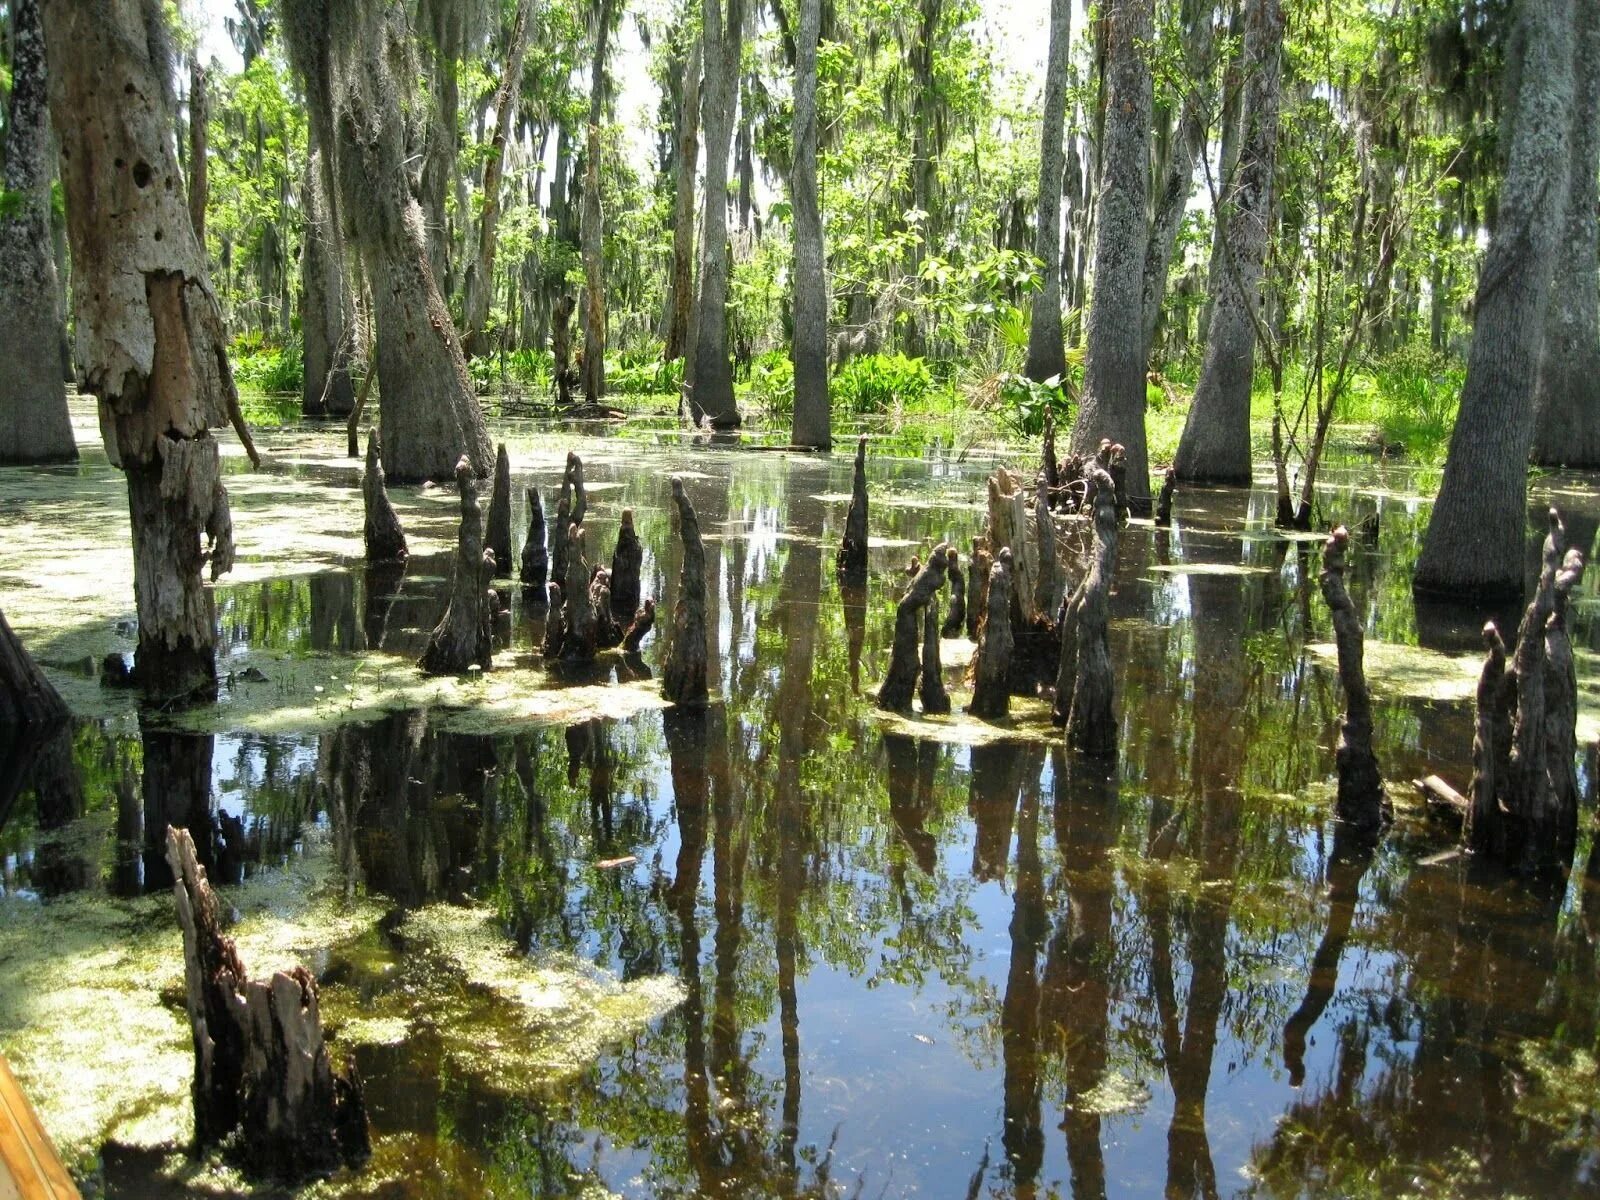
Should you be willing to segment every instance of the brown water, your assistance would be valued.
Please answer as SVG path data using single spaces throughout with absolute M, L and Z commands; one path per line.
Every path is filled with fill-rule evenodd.
M 1434 770 L 1464 786 L 1472 732 L 1466 702 L 1415 698 L 1416 678 L 1380 685 L 1376 746 L 1399 816 L 1375 854 L 1350 846 L 1329 819 L 1337 676 L 1305 646 L 1329 640 L 1314 544 L 1275 537 L 1264 492 L 1185 492 L 1170 534 L 1134 523 L 1120 544 L 1112 631 L 1123 753 L 1108 769 L 1029 737 L 978 745 L 886 732 L 869 699 L 886 668 L 891 611 L 909 554 L 940 539 L 970 545 L 986 465 L 911 460 L 874 463 L 872 573 L 865 597 L 842 592 L 831 567 L 848 493 L 848 462 L 572 438 L 591 467 L 590 545 L 608 558 L 621 505 L 634 505 L 646 547 L 645 590 L 670 612 L 678 568 L 665 513 L 667 469 L 683 469 L 707 539 L 718 704 L 703 716 L 670 712 L 475 733 L 459 714 L 421 708 L 305 732 L 176 732 L 162 713 L 87 722 L 37 759 L 0 809 L 0 883 L 7 902 L 51 908 L 75 894 L 135 895 L 167 884 L 160 837 L 168 820 L 194 829 L 216 879 L 230 885 L 330 845 L 341 885 L 388 912 L 370 936 L 313 956 L 330 1014 L 403 1013 L 404 1036 L 352 1046 L 367 1089 L 376 1153 L 370 1172 L 333 1181 L 331 1194 L 719 1196 L 1600 1195 L 1597 950 L 1600 916 L 1587 808 L 1572 884 L 1536 890 L 1474 868 L 1411 804 L 1405 780 Z M 404 914 L 437 902 L 489 905 L 499 934 L 534 958 L 572 953 L 625 981 L 666 973 L 682 982 L 683 1003 L 569 1072 L 533 1078 L 449 1049 L 448 1019 L 406 998 L 440 996 L 437 968 L 402 929 Z M 332 558 L 318 570 L 218 589 L 224 668 L 247 652 L 416 655 L 441 603 L 445 558 L 414 559 L 402 580 Z M 1328 516 L 1353 522 L 1378 508 L 1382 531 L 1355 554 L 1349 583 L 1373 641 L 1470 649 L 1482 612 L 1415 612 L 1407 583 L 1426 511 L 1402 473 L 1351 468 L 1323 496 Z M 234 1186 L 154 1152 L 109 1148 L 93 1185 L 130 1197 Z M 502 662 L 541 673 L 539 622 L 516 600 Z M 1593 577 L 1573 625 L 1586 689 L 1600 641 Z M 1600 507 L 1577 481 L 1556 479 L 1575 534 L 1591 544 Z M 636 663 L 606 660 L 576 683 L 633 679 L 661 664 L 659 633 Z M 345 468 L 299 465 L 313 524 L 319 497 L 351 483 Z M 555 453 L 516 479 L 519 541 L 523 485 L 538 482 L 553 512 Z

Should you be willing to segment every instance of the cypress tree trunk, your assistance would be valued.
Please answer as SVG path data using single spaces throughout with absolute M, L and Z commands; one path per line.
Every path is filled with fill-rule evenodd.
M 1246 82 L 1243 140 L 1231 187 L 1221 277 L 1212 276 L 1215 305 L 1208 331 L 1204 362 L 1174 464 L 1178 480 L 1248 485 L 1251 479 L 1249 416 L 1257 317 L 1272 207 L 1272 174 L 1277 140 L 1284 19 L 1280 0 L 1251 0 L 1246 10 L 1243 71 Z
M 404 123 L 418 108 L 408 89 L 419 74 L 403 6 L 370 6 L 354 0 L 286 0 L 284 28 L 294 62 L 305 77 L 311 120 L 324 154 L 331 157 L 338 187 L 329 191 L 330 208 L 355 240 L 372 282 L 385 469 L 392 483 L 451 478 L 457 458 L 465 452 L 480 477 L 492 470 L 493 452 L 467 373 L 461 347 L 431 266 L 423 213 L 409 180 L 412 139 Z
M 602 206 L 600 163 L 602 153 L 600 127 L 604 109 L 604 67 L 611 10 L 610 0 L 602 0 L 597 10 L 587 141 L 581 235 L 581 246 L 585 277 L 583 386 L 586 401 L 593 406 L 605 395 L 604 355 L 606 346 L 606 327 L 603 250 L 604 215 Z
M 819 207 L 817 168 L 818 133 L 816 116 L 817 52 L 821 20 L 821 0 L 800 0 L 795 66 L 794 153 L 791 194 L 794 217 L 794 333 L 792 350 L 795 388 L 792 440 L 795 445 L 825 449 L 832 448 L 827 366 L 827 305 L 822 224 Z
M 1145 429 L 1145 374 L 1142 311 L 1143 274 L 1147 235 L 1145 214 L 1152 101 L 1151 76 L 1142 45 L 1151 35 L 1151 0 L 1108 0 L 1104 23 L 1107 48 L 1105 125 L 1095 217 L 1094 295 L 1089 317 L 1083 398 L 1073 432 L 1072 450 L 1091 454 L 1105 437 L 1126 447 L 1130 504 L 1141 515 L 1149 513 L 1151 503 Z
M 68 461 L 78 457 L 68 412 L 59 349 L 62 323 L 50 221 L 49 114 L 47 96 L 45 41 L 37 0 L 17 0 L 12 6 L 12 76 L 2 188 L 8 201 L 0 211 L 0 364 L 0 463 Z
M 88 391 L 97 396 L 108 456 L 127 475 L 139 630 L 134 674 L 145 688 L 165 696 L 215 694 L 214 613 L 200 573 L 209 560 L 212 579 L 232 566 L 231 520 L 212 428 L 237 411 L 223 325 L 188 213 L 171 134 L 170 47 L 151 33 L 166 29 L 159 0 L 52 0 L 44 12 L 46 37 L 53 57 L 49 99 L 62 142 L 61 170 L 67 201 L 78 349 Z
M 324 186 L 325 172 L 321 151 L 314 147 L 308 158 L 302 197 L 305 220 L 302 249 L 302 335 L 304 351 L 303 414 L 346 416 L 354 409 L 355 397 L 349 369 L 353 313 L 343 253 L 343 240 L 331 218 Z
M 703 0 L 703 48 L 705 71 L 702 105 L 706 157 L 704 218 L 700 252 L 699 294 L 693 318 L 690 413 L 696 425 L 705 418 L 717 429 L 737 428 L 742 422 L 735 401 L 728 346 L 726 306 L 729 270 L 727 231 L 728 159 L 736 99 L 743 26 L 743 0 L 727 0 L 726 11 L 721 0 Z
M 1526 465 L 1532 433 L 1533 382 L 1565 200 L 1573 91 L 1573 0 L 1523 0 L 1517 17 L 1525 33 L 1525 61 L 1498 210 L 1498 224 L 1480 272 L 1475 306 L 1476 322 L 1466 380 L 1440 488 L 1413 579 L 1414 590 L 1462 599 L 1513 596 L 1521 592 L 1526 518 Z
M 696 167 L 699 151 L 699 136 L 702 45 L 698 37 L 691 50 L 685 70 L 678 117 L 672 275 L 671 279 L 664 358 L 669 362 L 684 356 L 688 349 L 691 310 L 694 302 L 694 232 Z
M 188 199 L 191 222 L 203 257 L 206 251 L 206 211 L 209 193 L 208 178 L 207 144 L 208 103 L 205 71 L 196 55 L 190 61 L 189 130 L 189 178 Z
M 1070 39 L 1071 0 L 1051 0 L 1049 45 L 1044 86 L 1037 226 L 1034 254 L 1043 264 L 1040 291 L 1033 297 L 1025 375 L 1040 382 L 1066 373 L 1061 316 L 1061 204 L 1063 191 L 1065 102 Z
M 1534 399 L 1535 429 L 1531 458 L 1538 465 L 1600 468 L 1600 290 L 1595 263 L 1600 256 L 1600 184 L 1600 0 L 1575 0 L 1576 30 L 1573 115 L 1565 217 L 1561 227 Z

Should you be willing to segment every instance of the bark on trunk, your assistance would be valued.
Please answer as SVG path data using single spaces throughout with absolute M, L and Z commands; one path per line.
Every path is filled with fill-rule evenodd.
M 557 298 L 552 310 L 551 323 L 551 334 L 554 382 L 557 403 L 560 408 L 571 408 L 573 387 L 578 374 L 571 366 L 571 318 L 576 303 L 569 294 L 563 294 Z
M 314 148 L 308 159 L 302 195 L 305 215 L 301 265 L 302 301 L 301 321 L 304 352 L 303 414 L 349 416 L 355 409 L 354 388 L 350 373 L 350 358 L 354 340 L 353 309 L 341 235 L 332 217 L 325 190 L 326 171 L 321 150 Z
M 940 653 L 941 624 L 938 601 L 936 595 L 927 605 L 924 613 L 922 657 L 920 668 L 919 695 L 924 714 L 946 714 L 951 711 L 952 705 L 943 683 Z
M 544 602 L 544 589 L 548 574 L 549 558 L 546 546 L 546 523 L 539 492 L 535 487 L 528 487 L 527 492 L 529 523 L 520 561 L 520 581 L 537 604 Z
M 1025 374 L 1040 383 L 1066 374 L 1061 313 L 1061 211 L 1064 176 L 1065 103 L 1070 43 L 1071 0 L 1051 0 L 1049 41 L 1044 86 L 1036 235 L 1033 254 L 1041 261 L 1041 285 L 1032 302 Z
M 877 698 L 878 707 L 895 712 L 909 711 L 922 671 L 918 648 L 924 637 L 923 613 L 944 586 L 948 546 L 940 542 L 897 604 L 890 666 Z M 935 650 L 937 655 L 937 627 L 934 632 Z
M 1242 144 L 1228 197 L 1227 231 L 1222 246 L 1223 273 L 1211 281 L 1215 299 L 1201 372 L 1174 463 L 1179 480 L 1248 486 L 1251 480 L 1250 403 L 1257 326 L 1262 306 L 1262 282 L 1272 210 L 1272 180 L 1277 142 L 1284 19 L 1281 0 L 1251 0 L 1246 11 L 1243 70 L 1246 81 Z
M 69 714 L 65 702 L 37 665 L 10 627 L 4 616 L 0 613 L 0 731 L 23 726 L 44 726 L 65 721 Z
M 460 497 L 460 519 L 450 598 L 418 665 L 429 674 L 461 674 L 474 665 L 486 671 L 492 666 L 493 640 L 493 608 L 490 598 L 490 587 L 495 569 L 493 555 L 484 549 L 482 517 L 472 463 L 462 454 L 455 471 Z
M 1094 297 L 1089 316 L 1083 395 L 1071 442 L 1074 451 L 1089 452 L 1105 437 L 1126 447 L 1131 505 L 1142 516 L 1151 510 L 1145 427 L 1145 374 L 1142 311 L 1143 272 L 1147 237 L 1145 214 L 1152 99 L 1151 77 L 1143 45 L 1151 33 L 1151 0 L 1109 0 L 1105 20 L 1107 54 L 1105 131 L 1094 223 Z
M 824 269 L 824 249 L 817 174 L 818 131 L 816 98 L 817 84 L 817 51 L 820 34 L 822 0 L 800 0 L 795 66 L 794 159 L 790 186 L 794 225 L 794 332 L 793 336 L 794 394 L 792 442 L 799 446 L 826 450 L 832 447 L 827 362 L 827 329 L 828 307 Z
M 1365 836 L 1374 837 L 1388 818 L 1388 805 L 1378 764 L 1372 746 L 1372 710 L 1364 674 L 1362 621 L 1344 586 L 1345 553 L 1350 535 L 1341 525 L 1335 529 L 1325 544 L 1319 586 L 1331 615 L 1337 649 L 1339 676 L 1346 700 L 1336 755 L 1337 789 L 1336 811 L 1338 818 Z
M 398 517 L 387 495 L 384 471 L 382 466 L 379 433 L 370 430 L 362 486 L 365 513 L 364 524 L 364 537 L 366 556 L 369 562 L 404 561 L 408 556 L 408 549 Z
M 189 184 L 187 194 L 191 223 L 203 257 L 206 250 L 206 212 L 208 201 L 208 103 L 205 71 L 196 53 L 190 60 L 189 125 Z
M 633 509 L 623 509 L 618 537 L 611 564 L 610 591 L 612 607 L 615 612 L 631 617 L 639 607 L 641 587 L 640 576 L 643 558 L 643 548 L 635 530 Z
M 601 192 L 601 124 L 604 108 L 604 68 L 611 5 L 608 0 L 602 0 L 597 17 L 588 124 L 581 239 L 585 279 L 583 384 L 586 403 L 597 405 L 605 393 L 606 310 L 605 305 L 603 249 L 603 210 Z
M 1068 602 L 1060 634 L 1060 656 L 1053 721 L 1066 726 L 1068 739 L 1073 748 L 1086 755 L 1107 756 L 1116 754 L 1118 729 L 1114 706 L 1114 686 L 1108 634 L 1110 588 L 1114 579 L 1118 529 L 1114 485 L 1105 471 L 1095 471 L 1094 484 L 1094 540 L 1090 569 Z
M 1561 226 L 1571 125 L 1574 32 L 1572 0 L 1524 0 L 1517 14 L 1525 32 L 1526 64 L 1510 139 L 1509 158 L 1499 197 L 1498 223 L 1480 272 L 1475 304 L 1476 322 L 1464 388 L 1441 484 L 1413 578 L 1413 590 L 1465 599 L 1503 598 L 1521 593 L 1526 511 L 1526 466 L 1532 433 L 1532 391 L 1538 349 L 1548 307 L 1550 278 Z
M 1011 568 L 1012 555 L 1009 549 L 1001 549 L 989 572 L 984 611 L 977 635 L 977 646 L 974 657 L 974 693 L 967 710 L 974 715 L 988 719 L 1003 718 L 1009 713 L 1009 681 L 1013 643 L 1010 618 Z
M 673 476 L 671 487 L 678 518 L 683 554 L 681 574 L 673 616 L 673 635 L 663 672 L 663 695 L 671 703 L 687 708 L 704 708 L 709 702 L 708 680 L 709 632 L 706 617 L 705 554 L 696 516 L 680 479 Z
M 1534 399 L 1535 427 L 1531 458 L 1538 465 L 1584 468 L 1600 467 L 1600 293 L 1595 266 L 1600 250 L 1600 130 L 1600 0 L 1575 0 L 1574 102 L 1565 214 L 1559 238 Z
M 868 547 L 868 495 L 865 463 L 867 439 L 863 434 L 858 440 L 853 472 L 852 497 L 846 519 L 845 531 L 837 558 L 837 571 L 856 576 L 864 575 L 867 567 Z
M 62 323 L 59 282 L 53 252 L 50 190 L 52 174 L 44 31 L 40 21 L 39 0 L 16 0 L 11 11 L 11 83 L 2 185 L 7 204 L 0 208 L 0 362 L 5 365 L 0 377 L 0 464 L 70 461 L 77 458 L 59 352 Z
M 511 485 L 509 459 L 504 443 L 497 446 L 495 467 L 485 528 L 486 547 L 495 557 L 494 576 L 510 578 L 513 560 L 511 526 Z
M 673 253 L 664 359 L 668 362 L 684 357 L 689 347 L 690 318 L 695 296 L 694 229 L 697 163 L 698 159 L 702 57 L 702 42 L 697 38 L 690 52 L 684 75 L 682 92 L 679 103 L 673 237 Z

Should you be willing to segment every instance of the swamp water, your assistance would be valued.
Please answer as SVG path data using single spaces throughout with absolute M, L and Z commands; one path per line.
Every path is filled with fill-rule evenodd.
M 1065 755 L 1036 705 L 1014 704 L 1014 723 L 884 718 L 872 708 L 907 558 L 940 539 L 971 545 L 988 465 L 886 459 L 872 463 L 872 572 L 865 595 L 841 589 L 831 569 L 849 492 L 849 456 L 819 459 L 588 437 L 508 422 L 519 547 L 529 483 L 552 505 L 566 449 L 585 456 L 590 560 L 608 560 L 621 507 L 633 506 L 661 619 L 640 657 L 547 673 L 537 654 L 543 626 L 519 601 L 488 676 L 427 680 L 411 667 L 443 602 L 457 509 L 452 489 L 392 489 L 414 556 L 403 574 L 364 568 L 356 466 L 332 453 L 341 431 L 266 433 L 267 470 L 229 474 L 241 566 L 216 589 L 224 695 L 214 708 L 161 714 L 96 683 L 102 655 L 132 648 L 130 557 L 121 480 L 92 449 L 78 468 L 0 471 L 0 605 L 80 717 L 51 744 L 10 746 L 0 763 L 0 1045 L 88 1190 L 123 1196 L 229 1195 L 249 1189 L 226 1169 L 185 1159 L 191 1050 L 182 1011 L 182 958 L 161 846 L 167 822 L 191 828 L 254 974 L 303 960 L 318 976 L 334 1046 L 360 1066 L 375 1139 L 370 1166 L 306 1189 L 315 1196 L 823 1196 L 1600 1195 L 1597 945 L 1600 907 L 1587 810 L 1572 883 L 1548 890 L 1480 876 L 1415 806 L 1405 781 L 1431 771 L 1467 783 L 1478 613 L 1417 611 L 1408 586 L 1426 509 L 1403 471 L 1338 471 L 1323 497 L 1327 517 L 1382 516 L 1347 573 L 1367 626 L 1378 752 L 1398 817 L 1374 855 L 1348 846 L 1328 817 L 1339 697 L 1314 541 L 1276 536 L 1266 492 L 1182 492 L 1170 534 L 1135 521 L 1120 543 L 1112 631 L 1123 752 L 1112 772 Z M 703 717 L 664 711 L 655 688 L 681 556 L 669 525 L 667 476 L 683 474 L 706 537 L 716 705 Z M 1585 745 L 1597 734 L 1600 605 L 1592 572 L 1574 617 Z M 1582 479 L 1551 476 L 1534 493 L 1565 506 L 1575 543 L 1593 544 L 1600 499 Z M 964 644 L 946 641 L 943 659 L 959 707 Z

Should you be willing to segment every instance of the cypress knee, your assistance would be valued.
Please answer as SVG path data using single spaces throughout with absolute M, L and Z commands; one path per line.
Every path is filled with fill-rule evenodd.
M 429 674 L 459 674 L 475 664 L 486 671 L 492 666 L 493 608 L 490 589 L 495 567 L 493 555 L 483 547 L 482 517 L 471 460 L 462 454 L 456 468 L 461 514 L 451 593 L 445 612 L 432 633 L 419 665 Z
M 950 607 L 943 624 L 941 632 L 943 637 L 954 638 L 960 636 L 964 630 L 966 619 L 966 607 L 965 598 L 966 582 L 965 575 L 960 565 L 958 552 L 954 546 L 948 548 L 946 573 L 951 593 Z
M 671 487 L 679 518 L 679 530 L 683 545 L 683 560 L 677 599 L 673 614 L 673 637 L 663 672 L 663 695 L 669 701 L 685 708 L 704 708 L 709 702 L 708 677 L 709 635 L 706 620 L 705 555 L 696 515 L 679 477 L 673 477 Z
M 1477 684 L 1473 747 L 1473 774 L 1470 789 L 1470 804 L 1464 827 L 1465 842 L 1475 852 L 1503 856 L 1505 848 L 1505 833 L 1501 817 L 1501 795 L 1505 780 L 1504 764 L 1509 761 L 1511 707 L 1514 700 L 1514 686 L 1509 687 L 1506 672 L 1506 649 L 1494 621 L 1484 624 L 1482 636 L 1487 654 Z
M 559 584 L 552 582 L 547 585 L 547 603 L 548 615 L 546 620 L 542 650 L 543 659 L 549 664 L 561 657 L 564 649 L 566 632 L 563 605 L 563 589 Z
M 1332 615 L 1340 678 L 1346 701 L 1336 756 L 1338 787 L 1336 809 L 1339 818 L 1366 835 L 1374 834 L 1388 818 L 1387 805 L 1380 773 L 1372 745 L 1372 716 L 1363 663 L 1363 633 L 1360 619 L 1343 583 L 1348 531 L 1341 525 L 1334 530 L 1324 546 L 1324 567 L 1319 578 L 1320 589 Z
M 1159 527 L 1170 527 L 1172 507 L 1176 483 L 1176 472 L 1170 466 L 1165 472 L 1156 505 L 1155 516 L 1155 524 Z
M 655 602 L 646 597 L 623 636 L 622 647 L 627 654 L 637 652 L 643 640 L 652 629 L 655 621 Z
M 387 562 L 405 560 L 408 555 L 407 544 L 396 513 L 387 495 L 385 476 L 381 461 L 381 449 L 377 430 L 369 433 L 362 487 L 365 513 L 364 534 L 366 557 L 369 562 Z
M 1066 725 L 1069 744 L 1082 753 L 1102 756 L 1116 753 L 1117 726 L 1114 708 L 1114 685 L 1109 644 L 1109 596 L 1114 574 L 1118 524 L 1115 485 L 1107 471 L 1092 465 L 1088 472 L 1094 507 L 1094 538 L 1089 570 L 1062 608 L 1061 649 L 1052 719 L 1058 725 Z
M 572 524 L 565 539 L 566 561 L 563 618 L 565 640 L 561 655 L 568 662 L 592 662 L 597 649 L 598 625 L 590 591 L 591 573 L 585 554 L 586 535 L 582 525 Z
M 944 584 L 948 546 L 940 542 L 897 604 L 890 666 L 877 698 L 878 707 L 893 711 L 909 711 L 921 670 L 918 647 L 923 635 L 921 614 Z
M 979 629 L 974 664 L 974 694 L 967 710 L 974 715 L 990 719 L 1005 717 L 1009 711 L 1009 679 L 1013 642 L 1011 623 L 1012 555 L 1009 549 L 1000 549 L 998 559 L 990 569 L 985 610 Z
M 966 613 L 966 633 L 973 642 L 977 642 L 983 618 L 987 608 L 990 578 L 993 561 L 988 549 L 975 538 L 970 576 L 972 588 L 972 597 Z
M 837 569 L 842 572 L 858 574 L 866 572 L 868 559 L 868 500 L 866 470 L 866 435 L 860 435 L 855 456 L 851 500 L 847 515 L 845 531 L 837 559 Z
M 0 613 L 0 729 L 19 727 L 42 727 L 65 721 L 69 715 L 67 706 L 12 630 L 4 617 Z
M 495 576 L 510 577 L 513 559 L 511 525 L 511 488 L 509 460 L 504 443 L 500 443 L 497 449 L 490 501 L 486 522 L 485 537 L 487 548 L 495 555 Z
M 544 590 L 548 575 L 549 557 L 546 545 L 546 522 L 539 493 L 536 487 L 528 487 L 527 492 L 529 521 L 526 538 L 521 554 L 519 579 L 535 603 L 543 603 L 545 596 Z
M 635 530 L 633 509 L 629 508 L 623 511 L 616 547 L 613 554 L 610 578 L 610 601 L 613 611 L 624 616 L 632 614 L 639 608 L 641 587 L 640 578 L 644 550 Z
M 941 631 L 938 600 L 936 596 L 925 607 L 923 622 L 923 642 L 919 694 L 924 714 L 945 714 L 951 711 L 952 705 L 943 683 L 940 656 L 940 641 Z

